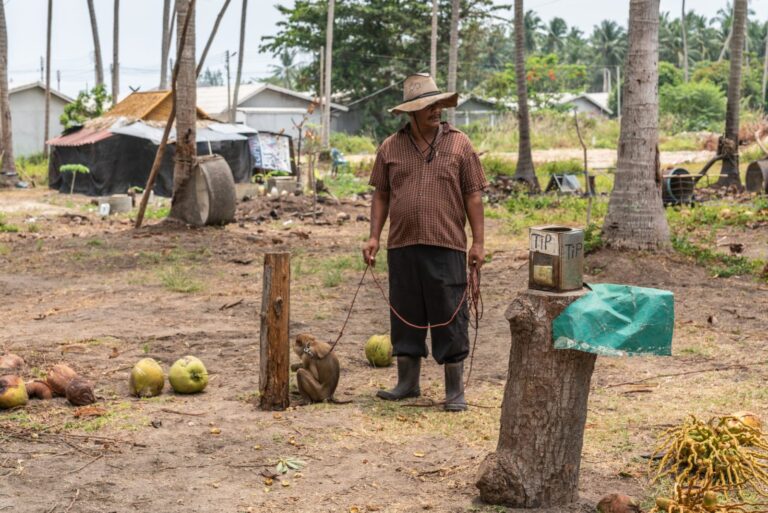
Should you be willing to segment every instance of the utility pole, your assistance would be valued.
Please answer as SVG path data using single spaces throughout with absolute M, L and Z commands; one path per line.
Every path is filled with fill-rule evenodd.
M 325 64 L 326 68 L 325 75 L 325 95 L 327 99 L 324 105 L 325 108 L 323 116 L 325 121 L 325 131 L 324 138 L 322 142 L 323 147 L 328 147 L 330 138 L 331 126 L 331 104 L 332 88 L 331 84 L 332 66 L 333 31 L 334 19 L 334 12 L 335 0 L 328 0 L 328 11 L 326 35 L 326 53 Z
M 324 141 L 326 137 L 325 134 L 326 129 L 325 124 L 324 108 L 325 102 L 324 95 L 325 97 L 325 68 L 324 63 L 325 47 L 321 45 L 319 59 L 319 90 L 320 124 L 320 140 Z
M 231 112 L 231 105 L 230 88 L 231 90 L 230 81 L 230 54 L 229 50 L 225 50 L 225 61 L 227 84 L 227 109 L 228 117 Z

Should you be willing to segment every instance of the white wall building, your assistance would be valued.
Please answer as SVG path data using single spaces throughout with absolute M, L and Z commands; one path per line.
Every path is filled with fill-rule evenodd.
M 14 157 L 29 156 L 43 151 L 45 130 L 44 124 L 45 112 L 45 86 L 41 81 L 11 88 L 9 91 Z M 49 139 L 62 133 L 63 127 L 59 120 L 64 111 L 64 106 L 74 100 L 57 91 L 51 89 L 51 96 L 49 118 Z

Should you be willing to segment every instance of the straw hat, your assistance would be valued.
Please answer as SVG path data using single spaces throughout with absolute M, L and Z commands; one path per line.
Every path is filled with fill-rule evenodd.
M 394 114 L 416 112 L 438 102 L 444 107 L 456 107 L 458 100 L 458 94 L 454 92 L 440 92 L 433 79 L 429 74 L 418 73 L 410 76 L 405 80 L 404 85 L 403 103 L 387 111 Z

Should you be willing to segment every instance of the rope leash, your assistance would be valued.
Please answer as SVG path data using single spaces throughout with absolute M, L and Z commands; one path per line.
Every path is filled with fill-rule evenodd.
M 478 338 L 479 322 L 483 317 L 484 309 L 482 297 L 480 290 L 480 269 L 476 266 L 470 266 L 467 278 L 467 285 L 457 306 L 449 320 L 438 324 L 418 325 L 407 320 L 396 310 L 389 300 L 381 283 L 375 273 L 372 266 L 368 263 L 359 281 L 351 302 L 347 315 L 336 339 L 332 342 L 329 354 L 333 351 L 340 340 L 343 336 L 359 292 L 369 271 L 373 280 L 392 313 L 402 322 L 408 326 L 417 329 L 425 329 L 443 327 L 452 323 L 465 303 L 467 303 L 470 314 L 469 319 L 469 325 L 475 330 L 471 346 L 469 366 L 465 380 L 464 389 L 468 386 L 473 369 L 474 355 Z M 409 404 L 405 406 L 419 406 L 423 407 L 438 406 L 453 401 L 457 396 L 438 403 L 432 403 L 428 405 Z

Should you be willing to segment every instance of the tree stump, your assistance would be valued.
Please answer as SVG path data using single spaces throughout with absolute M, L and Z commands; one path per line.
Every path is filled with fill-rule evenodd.
M 290 253 L 271 253 L 264 256 L 264 264 L 262 302 L 260 316 L 261 322 L 260 335 L 260 408 L 264 410 L 283 410 L 289 406 L 290 343 L 289 338 L 290 296 Z
M 496 452 L 488 455 L 480 468 L 477 484 L 482 500 L 488 503 L 525 508 L 561 506 L 578 500 L 578 478 L 590 382 L 596 358 L 594 354 L 572 350 L 555 350 L 552 337 L 552 321 L 571 303 L 585 294 L 585 290 L 560 293 L 526 290 L 518 295 L 508 308 L 505 315 L 510 324 L 512 340 L 508 374 L 502 408 L 500 433 Z

